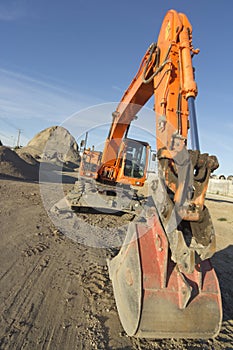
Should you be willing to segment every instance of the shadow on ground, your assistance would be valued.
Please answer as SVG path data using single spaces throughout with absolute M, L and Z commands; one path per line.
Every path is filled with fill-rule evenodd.
M 233 245 L 229 245 L 228 247 L 216 253 L 211 260 L 219 281 L 221 291 L 223 307 L 223 320 L 225 321 L 229 320 L 233 320 L 233 296 L 232 287 L 233 265 Z

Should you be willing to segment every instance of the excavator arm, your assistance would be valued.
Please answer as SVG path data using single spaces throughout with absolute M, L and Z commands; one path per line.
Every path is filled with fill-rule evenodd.
M 217 278 L 209 259 L 215 253 L 215 239 L 214 230 L 210 216 L 204 202 L 210 173 L 219 166 L 216 157 L 200 153 L 194 102 L 197 92 L 192 59 L 199 50 L 194 50 L 192 43 L 192 27 L 185 15 L 170 9 L 166 15 L 162 24 L 157 43 L 151 45 L 144 56 L 138 72 L 127 90 L 113 115 L 113 120 L 103 153 L 100 177 L 105 167 L 115 166 L 122 140 L 130 124 L 142 106 L 154 95 L 155 101 L 157 155 L 159 163 L 159 176 L 152 181 L 151 190 L 152 205 L 145 206 L 138 220 L 130 224 L 124 243 L 117 256 L 108 262 L 110 276 L 112 280 L 115 298 L 121 322 L 126 332 L 132 336 L 155 338 L 175 337 L 194 338 L 207 338 L 216 336 L 220 330 L 222 313 L 220 292 Z M 186 149 L 190 133 L 192 150 Z

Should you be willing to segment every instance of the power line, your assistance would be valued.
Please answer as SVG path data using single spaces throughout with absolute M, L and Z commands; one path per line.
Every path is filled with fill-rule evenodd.
M 10 139 L 10 137 L 0 132 L 0 135 L 4 137 L 5 138 Z
M 19 130 L 19 127 L 18 127 L 11 122 L 9 121 L 5 118 L 0 116 L 0 118 L 3 122 L 17 130 Z

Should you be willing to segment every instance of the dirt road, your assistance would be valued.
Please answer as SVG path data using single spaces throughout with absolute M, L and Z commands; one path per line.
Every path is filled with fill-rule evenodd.
M 39 349 L 71 350 L 76 349 L 136 349 L 140 350 L 145 349 L 233 349 L 233 294 L 232 290 L 233 260 L 233 203 L 216 199 L 212 199 L 207 201 L 216 230 L 218 251 L 212 260 L 220 281 L 222 293 L 224 317 L 221 331 L 217 339 L 205 341 L 179 340 L 140 340 L 127 337 L 122 328 L 117 314 L 111 284 L 108 276 L 106 258 L 113 253 L 111 248 L 92 248 L 68 238 L 58 231 L 49 218 L 41 200 L 39 186 L 35 183 L 2 179 L 0 183 L 1 206 L 0 213 L 0 232 L 1 238 L 0 253 L 0 303 L 1 307 L 0 322 L 0 349 Z

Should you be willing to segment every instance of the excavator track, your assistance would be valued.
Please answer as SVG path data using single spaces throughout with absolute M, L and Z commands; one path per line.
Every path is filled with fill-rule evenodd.
M 128 187 L 128 188 L 120 186 L 112 186 L 95 182 L 95 180 L 83 177 L 79 177 L 78 181 L 75 183 L 74 187 L 67 197 L 71 205 L 73 210 L 80 212 L 93 212 L 107 214 L 114 214 L 118 215 L 126 213 L 130 214 L 135 215 L 141 211 L 143 207 L 144 202 L 146 202 L 146 198 L 138 196 L 136 191 Z

